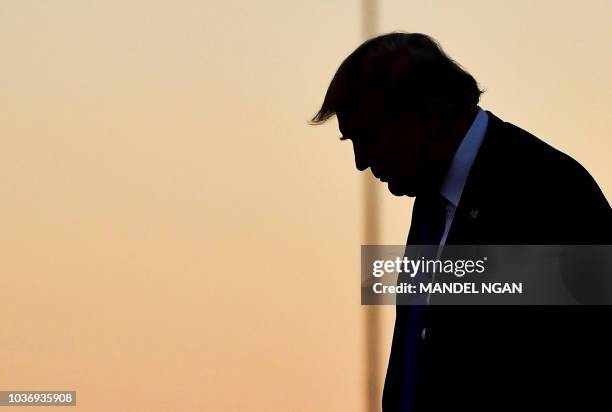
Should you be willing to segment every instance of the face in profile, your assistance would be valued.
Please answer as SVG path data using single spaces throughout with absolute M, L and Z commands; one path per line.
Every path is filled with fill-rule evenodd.
M 373 175 L 381 181 L 387 183 L 389 191 L 396 196 L 415 196 L 428 186 L 428 182 L 434 174 L 428 166 L 434 164 L 428 144 L 428 133 L 422 122 L 417 116 L 406 113 L 394 116 L 371 107 L 364 107 L 350 112 L 337 113 L 339 127 L 343 140 L 348 139 L 352 142 L 355 158 L 355 163 L 358 170 L 364 171 L 370 168 Z

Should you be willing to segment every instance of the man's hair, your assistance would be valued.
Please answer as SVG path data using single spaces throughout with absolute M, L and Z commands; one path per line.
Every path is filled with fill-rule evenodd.
M 436 41 L 425 34 L 394 32 L 367 40 L 344 60 L 335 74 L 328 88 L 321 108 L 311 120 L 311 124 L 321 124 L 337 113 L 348 111 L 362 103 L 380 104 L 386 112 L 409 110 L 420 112 L 435 110 L 441 113 L 452 112 L 456 110 L 477 104 L 482 93 L 475 79 L 448 56 L 444 52 Z

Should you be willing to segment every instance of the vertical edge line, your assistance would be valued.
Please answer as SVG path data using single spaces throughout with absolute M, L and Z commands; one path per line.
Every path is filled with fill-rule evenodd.
M 381 313 L 379 307 L 372 305 L 363 307 L 364 313 L 364 330 L 365 338 L 364 347 L 365 351 L 364 404 L 364 410 L 368 412 L 381 411 L 381 378 L 380 373 L 381 369 L 380 360 L 380 321 Z M 380 217 L 378 183 L 369 171 L 362 176 L 363 216 L 363 244 L 370 245 L 378 244 L 380 240 Z M 379 33 L 380 0 L 361 0 L 361 35 L 363 42 Z

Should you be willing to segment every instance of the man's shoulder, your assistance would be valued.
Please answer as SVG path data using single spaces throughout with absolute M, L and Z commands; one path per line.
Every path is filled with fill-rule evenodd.
M 612 230 L 612 214 L 608 201 L 592 176 L 577 160 L 557 149 L 531 133 L 511 123 L 493 117 L 489 146 L 483 154 L 487 159 L 478 173 L 485 184 L 479 183 L 476 191 L 489 198 L 493 209 L 510 221 L 510 226 L 526 221 L 525 231 L 541 233 L 554 240 L 572 243 L 607 242 Z
M 527 186 L 544 184 L 550 189 L 569 190 L 575 186 L 597 186 L 594 179 L 584 166 L 571 156 L 554 147 L 550 144 L 526 130 L 510 122 L 502 120 L 493 114 L 488 112 L 492 120 L 494 136 L 490 136 L 497 147 L 495 153 L 497 158 L 494 162 L 506 168 L 506 172 L 512 176 L 516 182 Z

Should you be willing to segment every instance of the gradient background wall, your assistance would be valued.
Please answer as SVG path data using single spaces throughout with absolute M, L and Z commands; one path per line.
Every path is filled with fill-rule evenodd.
M 308 125 L 338 64 L 361 42 L 360 1 L 161 1 L 3 0 L 0 4 L 0 308 L 2 314 L 0 390 L 77 390 L 77 410 L 90 411 L 352 411 L 365 409 L 364 308 L 359 306 L 358 269 L 362 229 L 361 177 L 354 167 L 350 143 L 339 144 L 335 120 L 319 128 Z M 611 143 L 612 2 L 606 1 L 385 1 L 380 2 L 379 31 L 418 31 L 432 35 L 487 88 L 482 106 L 530 131 L 579 160 L 597 180 L 609 200 L 612 194 Z M 408 231 L 412 201 L 380 191 L 380 243 L 402 244 Z M 388 355 L 394 307 L 377 309 L 382 315 L 376 392 L 380 389 Z

